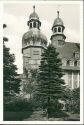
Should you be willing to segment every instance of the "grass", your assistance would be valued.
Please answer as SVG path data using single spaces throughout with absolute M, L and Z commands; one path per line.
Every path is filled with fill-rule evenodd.
M 76 114 L 68 113 L 69 117 L 65 117 L 64 120 L 65 121 L 80 121 L 80 114 Z
M 3 120 L 6 121 L 22 121 L 24 119 L 29 117 L 32 113 L 31 111 L 25 111 L 13 112 L 5 111 L 4 113 Z
M 57 113 L 55 117 L 55 115 L 49 118 L 47 118 L 47 116 L 43 114 L 43 111 L 35 111 L 31 114 L 33 115 L 30 115 L 30 117 L 23 120 L 26 121 L 79 121 L 80 120 L 79 115 L 80 114 L 75 114 L 67 113 L 63 112 L 62 114 L 58 114 L 57 116 Z
M 33 111 L 35 112 L 31 111 L 20 111 L 14 112 L 10 111 L 9 113 L 9 111 L 5 111 L 4 114 L 4 121 L 24 121 L 22 120 L 27 121 L 79 121 L 80 119 L 80 118 L 79 114 L 73 114 L 66 112 L 68 113 L 64 113 L 64 111 L 62 114 L 58 114 L 57 116 L 57 113 L 55 117 L 55 115 L 49 118 L 49 120 L 46 116 L 46 113 L 45 116 L 42 110 L 39 111 Z

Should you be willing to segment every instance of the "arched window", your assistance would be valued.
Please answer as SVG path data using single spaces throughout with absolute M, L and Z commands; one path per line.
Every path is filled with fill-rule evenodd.
M 66 59 L 62 59 L 62 66 L 66 66 Z
M 70 65 L 70 60 L 68 60 L 67 63 L 67 65 Z
M 61 27 L 58 27 L 58 32 L 61 32 Z
M 54 28 L 54 32 L 57 32 L 57 28 Z
M 75 61 L 74 64 L 74 66 L 77 66 L 77 61 Z
M 77 63 L 78 66 L 80 66 L 80 60 L 78 60 Z
M 34 22 L 33 25 L 33 27 L 36 27 L 36 22 Z
M 32 28 L 32 23 L 30 23 L 30 28 Z
M 73 60 L 70 60 L 70 66 L 74 66 Z

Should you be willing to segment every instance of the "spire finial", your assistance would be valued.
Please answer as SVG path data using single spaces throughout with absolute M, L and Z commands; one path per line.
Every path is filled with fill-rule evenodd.
M 57 11 L 58 17 L 59 19 L 59 11 Z
M 33 7 L 34 13 L 35 11 L 35 4 Z

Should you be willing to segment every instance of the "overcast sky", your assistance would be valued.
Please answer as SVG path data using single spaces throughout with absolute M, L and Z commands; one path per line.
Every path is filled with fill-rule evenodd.
M 50 42 L 50 38 L 52 34 L 52 33 L 51 29 L 54 21 L 57 16 L 57 12 L 59 9 L 60 13 L 60 17 L 63 21 L 64 22 L 65 30 L 64 32 L 66 36 L 66 41 L 69 42 L 81 42 L 79 41 L 80 39 L 80 5 L 78 4 L 65 4 L 49 3 L 43 2 L 45 3 L 31 2 L 33 3 L 29 2 L 31 3 L 18 3 L 4 4 L 4 13 L 3 22 L 7 24 L 7 28 L 5 29 L 4 30 L 4 35 L 8 37 L 9 39 L 7 46 L 10 47 L 10 51 L 15 54 L 15 59 L 16 57 L 15 64 L 17 65 L 18 69 L 18 73 L 22 73 L 23 71 L 23 67 L 22 63 L 23 63 L 21 50 L 22 46 L 22 37 L 24 33 L 28 31 L 27 21 L 29 20 L 29 16 L 33 11 L 33 5 L 35 5 L 35 10 L 39 17 L 41 22 L 42 22 L 41 30 L 46 36 L 48 40 L 48 42 Z

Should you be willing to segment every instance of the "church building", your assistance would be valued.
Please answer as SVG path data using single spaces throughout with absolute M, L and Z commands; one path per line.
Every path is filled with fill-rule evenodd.
M 66 41 L 66 36 L 64 34 L 64 28 L 65 30 L 64 24 L 61 18 L 60 19 L 59 11 L 57 11 L 57 16 L 55 20 L 54 21 L 52 28 L 52 34 L 50 39 L 53 46 L 56 47 L 56 48 L 59 53 L 59 57 L 61 58 L 62 64 L 62 68 L 64 72 L 64 74 L 63 79 L 64 79 L 67 86 L 72 89 L 76 88 L 80 86 L 80 45 L 79 43 L 69 42 Z M 37 69 L 40 64 L 41 56 L 42 53 L 47 46 L 47 38 L 41 31 L 40 26 L 41 28 L 41 23 L 39 17 L 35 11 L 35 7 L 34 5 L 33 10 L 34 8 L 33 13 L 31 13 L 29 17 L 29 22 L 28 20 L 27 24 L 29 28 L 29 31 L 24 34 L 22 40 L 22 44 L 23 62 L 23 72 L 24 74 L 24 69 L 30 70 L 31 69 Z

